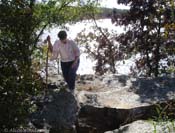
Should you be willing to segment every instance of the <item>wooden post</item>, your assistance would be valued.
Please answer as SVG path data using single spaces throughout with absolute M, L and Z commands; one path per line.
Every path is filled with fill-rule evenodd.
M 48 66 L 49 52 L 49 47 L 47 47 L 46 56 L 46 68 L 45 66 L 46 77 L 45 81 L 46 83 L 44 90 L 44 96 L 45 98 L 48 88 Z M 45 40 L 45 42 L 46 42 L 46 41 Z M 46 45 L 47 45 L 47 44 L 46 43 Z

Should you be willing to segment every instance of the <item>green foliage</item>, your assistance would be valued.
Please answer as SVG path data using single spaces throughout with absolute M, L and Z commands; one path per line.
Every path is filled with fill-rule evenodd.
M 34 4 L 33 1 L 21 1 L 15 0 L 17 1 L 1 1 L 0 8 L 0 34 L 0 63 L 1 61 L 0 70 L 0 109 L 1 107 L 0 116 L 0 128 L 9 128 L 16 127 L 20 125 L 25 125 L 25 118 L 29 112 L 29 107 L 32 106 L 30 99 L 33 95 L 36 95 L 40 87 L 39 82 L 34 82 L 36 81 L 31 65 L 31 58 L 32 48 L 35 44 L 35 39 L 36 37 L 35 30 L 33 30 L 36 23 L 31 11 L 33 7 L 32 4 Z
M 174 127 L 175 121 L 169 121 L 171 120 L 163 121 L 157 121 L 149 120 L 148 122 L 153 125 L 154 132 L 153 130 L 154 133 L 165 132 L 170 133 L 175 132 L 175 125 Z M 160 128 L 164 130 L 162 131 L 158 130 L 161 126 L 163 128 Z
M 154 128 L 154 133 L 157 133 L 158 130 L 157 129 L 158 125 L 159 127 L 163 127 L 165 132 L 166 129 L 166 132 L 173 133 L 171 132 L 175 132 L 175 120 L 173 119 L 174 117 L 174 106 L 175 108 L 174 102 L 169 102 L 171 103 L 166 102 L 168 103 L 164 105 L 166 106 L 162 106 L 159 104 L 155 105 L 157 106 L 156 109 L 156 113 L 154 117 L 153 115 L 153 119 L 149 120 L 148 122 L 152 124 Z
M 41 92 L 44 89 L 42 85 L 42 80 L 36 72 L 36 68 L 32 65 L 32 61 L 33 57 L 39 58 L 42 56 L 36 52 L 37 44 L 42 33 L 45 28 L 50 27 L 54 25 L 62 25 L 67 22 L 71 22 L 76 21 L 79 16 L 83 15 L 83 11 L 87 11 L 94 6 L 93 2 L 88 3 L 85 5 L 80 5 L 80 1 L 72 0 L 63 0 L 59 1 L 53 0 L 43 3 L 38 3 L 34 0 L 0 0 L 0 63 L 0 110 L 0 129 L 9 128 L 7 129 L 22 127 L 26 126 L 26 119 L 28 115 L 32 111 L 35 106 L 31 100 L 35 96 Z M 77 6 L 69 6 L 75 2 L 79 2 Z
M 36 5 L 35 11 L 34 15 L 38 18 L 42 19 L 40 20 L 41 24 L 47 24 L 48 26 L 63 25 L 68 22 L 74 22 L 78 21 L 87 17 L 89 13 L 95 10 L 95 8 L 94 8 L 97 4 L 95 1 L 91 0 L 90 0 L 85 4 L 81 4 L 81 1 L 79 0 L 60 0 L 62 1 L 56 0 L 49 0 L 48 2 L 44 3 L 40 3 Z
M 35 69 L 36 72 L 39 71 L 45 67 L 46 67 L 47 53 L 48 49 L 48 45 L 47 44 L 43 44 L 38 46 L 37 47 L 33 52 L 32 57 L 32 65 Z M 51 57 L 51 53 L 49 51 L 49 57 Z

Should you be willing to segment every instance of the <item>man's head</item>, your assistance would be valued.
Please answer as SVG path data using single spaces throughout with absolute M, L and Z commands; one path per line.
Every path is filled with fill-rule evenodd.
M 60 31 L 58 34 L 58 36 L 61 41 L 61 42 L 66 43 L 67 38 L 67 34 L 66 31 Z

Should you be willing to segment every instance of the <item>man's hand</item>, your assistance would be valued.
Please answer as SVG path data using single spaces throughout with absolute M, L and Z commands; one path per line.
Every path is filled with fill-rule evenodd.
M 47 37 L 47 41 L 50 42 L 50 39 L 51 41 L 49 34 Z
M 76 56 L 74 61 L 71 67 L 74 68 L 76 67 L 78 62 L 79 62 L 79 56 Z
M 77 64 L 77 61 L 74 61 L 71 67 L 71 68 L 75 68 Z

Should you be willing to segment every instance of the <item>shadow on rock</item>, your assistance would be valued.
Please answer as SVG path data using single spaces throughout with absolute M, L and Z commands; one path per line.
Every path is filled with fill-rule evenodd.
M 165 101 L 169 99 L 174 99 L 175 97 L 175 78 L 161 77 L 159 78 L 143 78 L 139 78 L 132 82 L 132 87 L 131 87 L 134 92 L 140 96 L 140 101 L 143 102 L 149 102 L 147 103 L 154 101 L 156 102 L 161 101 Z
M 78 106 L 75 98 L 71 93 L 66 91 L 66 90 L 63 89 L 56 92 L 56 91 L 51 90 L 43 100 L 40 100 L 40 102 L 35 104 L 40 104 L 40 109 L 38 109 L 38 111 L 32 114 L 31 113 L 31 118 L 30 118 L 32 123 L 36 128 L 41 129 L 45 128 L 49 129 L 51 133 L 61 132 L 62 133 L 71 133 L 76 132 L 75 126 L 77 121 Z M 42 107 L 41 105 L 42 103 Z

